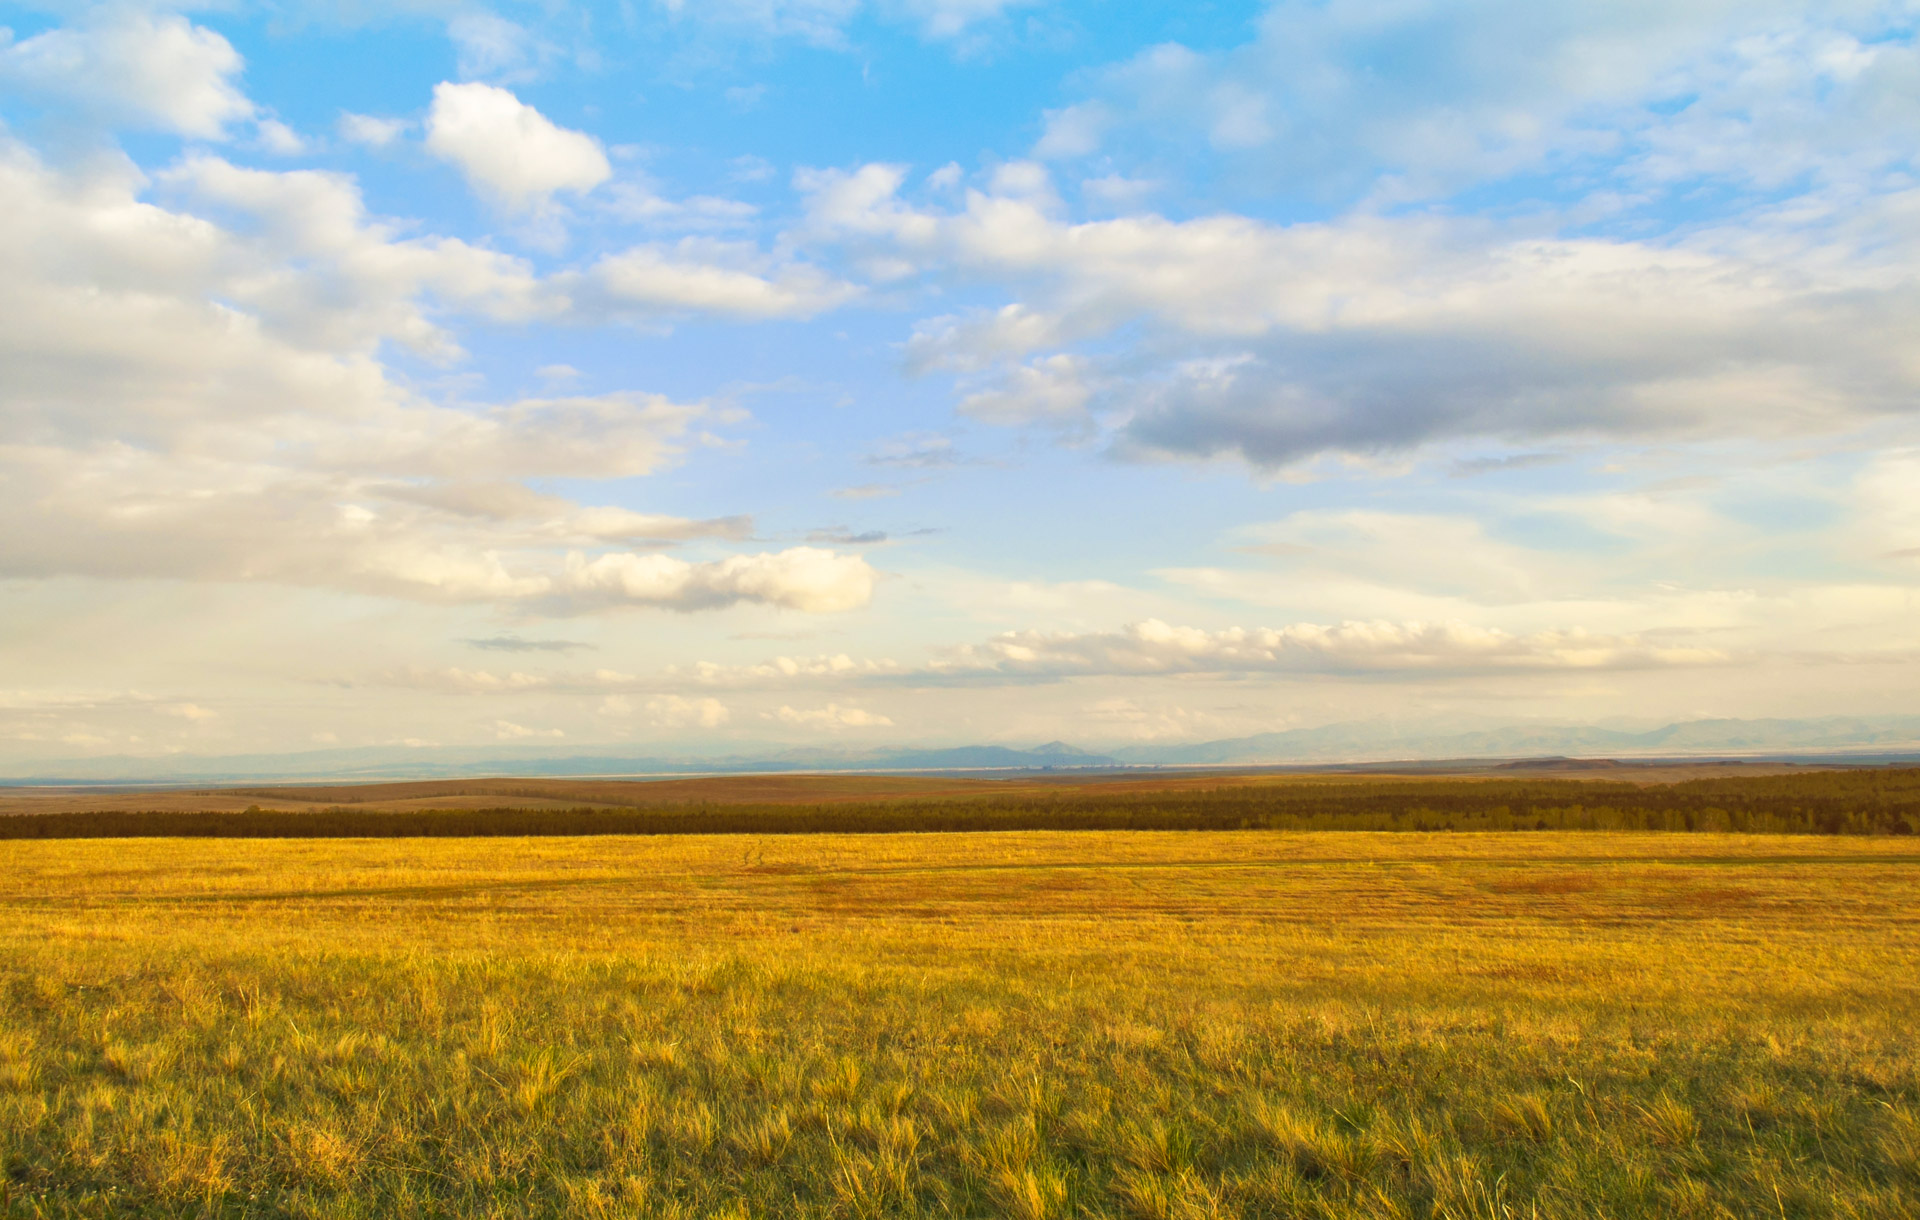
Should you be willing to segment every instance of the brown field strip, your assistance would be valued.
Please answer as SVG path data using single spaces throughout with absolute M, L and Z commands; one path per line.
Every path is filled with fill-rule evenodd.
M 1357 773 L 1210 770 L 1186 772 L 1039 773 L 1017 777 L 874 775 L 752 775 L 633 779 L 550 779 L 510 777 L 345 784 L 259 784 L 193 788 L 153 788 L 0 786 L 0 816 L 94 811 L 239 812 L 255 805 L 291 809 L 349 808 L 398 812 L 486 807 L 536 810 L 583 807 L 642 808 L 694 805 L 797 805 L 915 801 L 960 801 L 1085 794 L 1124 795 L 1203 792 L 1285 785 L 1355 786 L 1400 780 L 1453 783 L 1555 779 L 1600 783 L 1663 784 L 1699 779 L 1800 774 L 1826 769 L 1796 764 L 1705 764 L 1625 765 L 1600 771 L 1533 767 L 1517 772 L 1464 764 L 1458 774 L 1369 772 Z

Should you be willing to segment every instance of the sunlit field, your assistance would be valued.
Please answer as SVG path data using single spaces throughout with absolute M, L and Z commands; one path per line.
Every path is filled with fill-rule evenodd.
M 1301 834 L 1227 831 L 440 839 L 82 840 L 0 843 L 0 1211 L 13 1216 L 790 1216 L 1913 1217 L 1920 1208 L 1920 845 L 1911 837 L 1582 834 Z

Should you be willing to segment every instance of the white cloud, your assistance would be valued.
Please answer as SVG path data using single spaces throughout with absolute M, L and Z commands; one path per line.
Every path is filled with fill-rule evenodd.
M 0 82 L 111 122 L 169 131 L 193 138 L 223 139 L 230 124 L 253 117 L 256 108 L 233 82 L 244 66 L 240 56 L 222 36 L 173 14 L 153 14 L 129 8 L 99 8 L 77 26 L 55 29 L 10 45 L 0 36 Z
M 1219 717 L 1180 706 L 1116 695 L 1089 703 L 1079 709 L 1080 718 L 1104 734 L 1135 741 L 1189 740 L 1210 736 L 1220 736 L 1229 727 Z
M 386 148 L 399 139 L 413 126 L 409 120 L 343 112 L 338 120 L 337 129 L 341 138 L 351 143 L 373 148 Z
M 539 212 L 557 192 L 583 193 L 608 180 L 613 173 L 599 142 L 587 134 L 559 127 L 504 88 L 482 83 L 442 83 L 434 88 L 434 100 L 427 119 L 427 147 L 432 153 L 458 168 L 475 190 L 513 212 Z
M 955 38 L 977 25 L 1001 17 L 1007 10 L 1034 4 L 1039 0 L 895 0 L 900 10 L 918 22 L 926 36 L 938 39 Z
M 548 678 L 516 671 L 502 676 L 485 670 L 468 670 L 457 666 L 435 671 L 412 666 L 404 671 L 380 675 L 384 684 L 412 689 L 448 694 L 475 695 L 501 695 L 548 689 L 555 684 Z
M 917 27 L 923 37 L 934 40 L 953 40 L 1001 17 L 1007 10 L 1034 4 L 1038 0 L 877 0 L 873 4 L 857 0 L 707 0 L 703 3 L 689 3 L 685 0 L 659 0 L 660 6 L 676 19 L 696 21 L 718 28 L 744 30 L 764 36 L 795 38 L 823 47 L 847 48 L 846 28 L 864 11 L 873 11 L 881 17 Z
M 1479 605 L 1512 604 L 1563 596 L 1573 589 L 1593 589 L 1605 581 L 1590 558 L 1525 547 L 1490 537 L 1483 519 L 1461 515 L 1421 514 L 1364 509 L 1302 510 L 1276 522 L 1242 528 L 1243 550 L 1260 556 L 1286 574 L 1286 583 L 1307 583 L 1315 587 L 1371 585 L 1381 590 L 1396 589 L 1471 598 Z M 1592 527 L 1599 524 L 1588 500 L 1567 507 L 1569 516 Z M 1693 511 L 1688 522 L 1707 537 L 1712 528 Z M 1364 599 L 1371 604 L 1381 604 L 1383 594 Z M 1667 523 L 1685 528 L 1670 515 Z
M 770 661 L 749 665 L 726 665 L 705 661 L 689 666 L 669 665 L 665 672 L 669 678 L 690 680 L 704 686 L 749 686 L 825 680 L 840 681 L 901 675 L 910 672 L 890 659 L 856 659 L 845 653 L 811 657 L 777 656 Z
M 844 28 L 863 7 L 862 0 L 709 0 L 690 4 L 683 0 L 659 0 L 660 7 L 676 20 L 692 21 L 716 27 L 741 29 L 764 36 L 791 37 L 820 46 L 837 47 L 845 46 Z
M 1130 212 L 1139 210 L 1144 201 L 1165 188 L 1166 183 L 1158 179 L 1148 178 L 1131 178 L 1116 174 L 1109 174 L 1101 177 L 1085 179 L 1080 184 L 1081 195 L 1092 205 L 1120 212 Z
M 537 279 L 526 262 L 447 237 L 399 238 L 400 226 L 368 217 L 355 180 L 345 175 L 314 171 L 270 172 L 240 167 L 216 157 L 195 154 L 164 172 L 162 181 L 208 211 L 236 216 L 255 232 L 223 230 L 192 217 L 171 215 L 136 202 L 131 183 L 114 183 L 115 196 L 80 197 L 90 212 L 122 207 L 152 227 L 172 226 L 184 232 L 167 235 L 177 245 L 189 228 L 206 249 L 192 253 L 205 261 L 199 283 L 178 275 L 168 286 L 176 291 L 200 289 L 254 312 L 279 336 L 310 348 L 370 352 L 381 339 L 395 339 L 425 354 L 445 358 L 459 353 L 448 334 L 430 316 L 419 298 L 431 293 L 440 303 L 505 321 L 523 321 L 565 308 Z M 75 195 L 90 188 L 86 181 L 64 183 L 43 174 L 42 195 L 59 189 Z M 67 241 L 83 241 L 79 225 L 68 223 Z M 305 264 L 298 274 L 289 263 Z
M 1858 478 L 1858 521 L 1850 532 L 1860 541 L 1862 550 L 1875 558 L 1920 570 L 1920 450 L 1907 449 L 1880 454 Z
M 307 144 L 293 129 L 278 120 L 270 119 L 258 119 L 256 125 L 256 142 L 264 151 L 281 156 L 297 156 L 307 151 Z
M 0 370 L 0 504 L 18 527 L 0 533 L 0 574 L 16 577 L 80 576 L 266 582 L 442 602 L 501 601 L 571 611 L 635 604 L 694 609 L 746 602 L 825 612 L 865 603 L 875 575 L 861 558 L 807 548 L 697 562 L 619 549 L 741 537 L 751 526 L 743 517 L 702 521 L 531 492 L 524 479 L 624 479 L 654 473 L 675 461 L 693 424 L 722 424 L 730 414 L 632 391 L 457 406 L 427 401 L 389 378 L 376 353 L 390 339 L 443 358 L 457 354 L 422 298 L 505 320 L 542 316 L 555 308 L 523 263 L 449 239 L 398 238 L 393 228 L 367 218 L 352 180 L 322 172 L 267 173 L 196 155 L 166 174 L 167 187 L 240 222 L 232 228 L 142 201 L 138 176 L 111 162 L 69 175 L 51 171 L 15 142 L 0 143 Z
M 855 609 L 869 602 L 876 577 L 864 558 L 811 547 L 797 547 L 778 552 L 734 556 L 704 563 L 691 563 L 669 555 L 617 553 L 590 558 L 577 554 L 570 556 L 564 572 L 550 583 L 551 592 L 571 607 L 588 608 L 598 605 L 649 605 L 681 610 L 697 610 L 749 602 L 815 613 L 831 613 Z
M 751 246 L 688 238 L 673 246 L 643 245 L 603 259 L 578 278 L 565 281 L 589 304 L 615 314 L 650 314 L 694 311 L 748 319 L 807 318 L 837 307 L 857 295 L 857 288 L 804 264 L 771 262 Z
M 804 547 L 697 562 L 666 555 L 600 548 L 738 536 L 738 520 L 700 522 L 612 507 L 583 507 L 507 485 L 496 488 L 431 479 L 394 480 L 361 474 L 193 456 L 141 456 L 116 446 L 80 451 L 0 446 L 15 529 L 0 539 L 0 575 L 19 577 L 74 575 L 269 582 L 434 601 L 523 603 L 560 613 L 631 605 L 697 610 L 749 602 L 824 614 L 856 607 L 870 599 L 875 574 L 861 557 Z
M 1914 104 L 1911 27 L 1900 6 L 1840 4 L 1813 8 L 1793 0 L 1723 0 L 1661 5 L 1540 6 L 1514 0 L 1428 5 L 1371 0 L 1335 5 L 1284 0 L 1266 10 L 1250 43 L 1205 53 L 1171 42 L 1146 49 L 1127 62 L 1082 76 L 1087 95 L 1060 114 L 1103 109 L 1141 156 L 1187 158 L 1200 149 L 1227 154 L 1275 191 L 1320 201 L 1434 196 L 1488 178 L 1627 160 L 1639 173 L 1785 182 L 1802 173 L 1905 159 L 1920 111 Z
M 747 154 L 732 158 L 728 175 L 730 181 L 745 183 L 756 183 L 768 181 L 775 177 L 777 172 L 773 164 L 765 159 L 756 155 Z
M 1148 327 L 1107 405 L 1123 418 L 1122 451 L 1177 456 L 1232 454 L 1272 467 L 1328 450 L 1362 453 L 1401 449 L 1448 437 L 1761 435 L 1849 426 L 1874 415 L 1912 410 L 1920 379 L 1902 338 L 1920 318 L 1920 239 L 1903 220 L 1828 222 L 1825 227 L 1703 229 L 1666 241 L 1518 236 L 1483 221 L 1416 215 L 1277 225 L 1229 215 L 1179 222 L 1149 215 L 1070 224 L 1041 196 L 970 191 L 961 211 L 922 210 L 902 201 L 897 166 L 802 174 L 812 232 L 870 262 L 890 260 L 924 271 L 1026 285 L 1025 300 L 992 314 L 925 325 L 909 352 L 915 366 L 964 368 L 1023 356 L 1028 344 L 1093 339 L 1135 324 Z M 1015 378 L 1044 382 L 1031 367 Z
M 1010 370 L 997 387 L 968 394 L 958 404 L 960 413 L 992 423 L 1013 425 L 1024 424 L 1079 425 L 1085 420 L 1087 404 L 1093 393 L 1087 382 L 1085 362 L 1074 355 L 1063 353 L 1040 358 Z
M 760 212 L 755 206 L 738 200 L 716 196 L 694 196 L 678 199 L 665 198 L 649 184 L 632 174 L 608 188 L 599 209 L 604 215 L 657 229 L 689 231 L 718 231 L 737 230 L 751 225 Z
M 850 728 L 890 727 L 894 722 L 888 717 L 859 708 L 830 703 L 823 707 L 812 709 L 797 709 L 783 704 L 770 717 L 790 726 L 812 730 L 830 730 L 835 731 Z
M 1067 340 L 1062 318 L 1015 303 L 990 311 L 981 311 L 965 316 L 945 315 L 921 321 L 907 345 L 907 367 L 918 374 L 936 369 L 977 372 L 1045 347 L 1060 345 Z
M 1147 619 L 1111 633 L 1006 632 L 982 645 L 960 646 L 934 665 L 935 671 L 987 670 L 1002 674 L 1065 676 L 1088 674 L 1219 674 L 1273 672 L 1357 672 L 1402 670 L 1599 669 L 1722 664 L 1730 658 L 1719 650 L 1655 645 L 1631 636 L 1596 635 L 1577 628 L 1521 636 L 1459 622 L 1351 621 L 1334 625 L 1299 623 L 1280 628 L 1205 630 Z
M 1035 157 L 1048 160 L 1083 157 L 1096 151 L 1114 116 L 1104 105 L 1095 102 L 1074 105 L 1046 112 L 1044 132 L 1032 151 Z
M 494 14 L 482 12 L 465 12 L 448 21 L 448 34 L 456 49 L 458 73 L 462 79 L 523 80 L 533 76 L 532 63 L 546 56 L 548 50 L 528 29 Z
M 543 730 L 531 728 L 505 720 L 494 721 L 495 736 L 503 740 L 511 740 L 531 738 L 564 738 L 565 732 L 557 728 Z
M 650 721 L 655 727 L 670 728 L 696 727 L 710 729 L 721 727 L 732 718 L 729 709 L 719 700 L 709 697 L 691 699 L 672 695 L 666 695 L 649 700 L 646 706 Z

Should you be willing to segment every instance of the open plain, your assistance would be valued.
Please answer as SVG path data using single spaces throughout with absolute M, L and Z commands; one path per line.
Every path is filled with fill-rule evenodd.
M 1920 845 L 1911 837 L 1522 833 L 1300 834 L 1231 831 L 442 839 L 82 840 L 0 843 L 0 1213 L 17 1216 L 903 1216 L 1910 1217 L 1920 1209 Z

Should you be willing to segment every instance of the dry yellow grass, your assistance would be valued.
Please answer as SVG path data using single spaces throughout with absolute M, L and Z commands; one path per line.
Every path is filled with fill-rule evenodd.
M 9 1215 L 1254 1216 L 1912 1216 L 1920 1213 L 1920 1078 L 1911 1014 L 1920 1010 L 1920 844 L 1899 839 L 1570 834 L 1021 834 L 444 840 L 88 841 L 0 844 L 0 1209 Z

